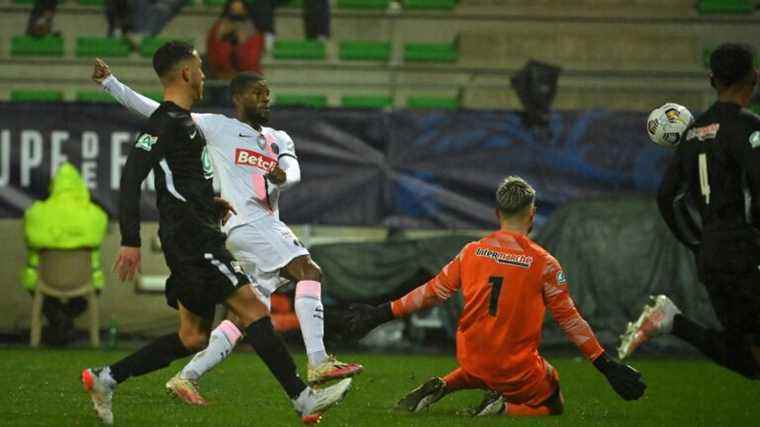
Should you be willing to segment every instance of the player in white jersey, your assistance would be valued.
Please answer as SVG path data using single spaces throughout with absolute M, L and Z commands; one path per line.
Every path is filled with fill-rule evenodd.
M 287 225 L 279 220 L 278 203 L 280 192 L 300 181 L 300 169 L 293 142 L 287 133 L 263 126 L 269 119 L 270 92 L 265 80 L 255 73 L 241 73 L 231 81 L 230 87 L 237 118 L 232 118 L 219 114 L 192 114 L 193 120 L 204 134 L 215 173 L 219 177 L 222 197 L 231 202 L 236 212 L 225 224 L 228 246 L 246 272 L 251 274 L 257 295 L 269 307 L 271 293 L 290 280 L 296 282 L 295 308 L 309 360 L 308 381 L 314 384 L 355 375 L 364 369 L 360 364 L 340 362 L 326 352 L 323 340 L 324 331 L 323 308 L 321 301 L 321 270 Z M 225 333 L 236 326 L 225 320 L 212 332 L 208 349 L 198 353 L 167 385 L 168 389 L 188 404 L 205 404 L 197 388 L 197 379 L 228 356 L 235 344 L 235 333 Z M 141 95 L 117 80 L 103 61 L 97 58 L 92 78 L 123 105 L 147 118 L 160 104 Z

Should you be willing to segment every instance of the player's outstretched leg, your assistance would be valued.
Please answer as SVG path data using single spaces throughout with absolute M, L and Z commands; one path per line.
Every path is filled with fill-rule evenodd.
M 239 329 L 229 320 L 224 320 L 211 332 L 208 346 L 202 351 L 198 352 L 186 366 L 166 383 L 167 392 L 190 405 L 206 405 L 207 401 L 201 396 L 198 386 L 199 378 L 229 356 L 238 340 L 242 335 Z
M 621 337 L 621 342 L 618 348 L 618 355 L 621 360 L 629 356 L 637 348 L 643 343 L 656 336 L 669 333 L 672 331 L 674 315 L 682 313 L 666 295 L 650 296 L 651 301 L 650 305 L 645 306 L 643 311 L 635 323 L 629 323 L 626 331 Z
M 446 383 L 441 377 L 434 377 L 423 384 L 411 391 L 396 404 L 396 409 L 412 412 L 418 412 L 427 408 L 447 394 L 446 387 Z
M 318 265 L 306 254 L 295 258 L 284 267 L 285 274 L 297 282 L 296 287 L 294 308 L 298 319 L 308 359 L 307 380 L 309 384 L 319 384 L 329 381 L 353 376 L 363 371 L 363 366 L 359 364 L 342 362 L 327 354 L 324 342 L 324 310 L 321 298 L 321 271 Z
M 110 374 L 110 370 L 107 366 L 102 368 L 87 368 L 82 371 L 81 376 L 81 381 L 85 390 L 90 396 L 97 415 L 104 423 L 109 425 L 113 424 L 112 399 L 117 384 Z

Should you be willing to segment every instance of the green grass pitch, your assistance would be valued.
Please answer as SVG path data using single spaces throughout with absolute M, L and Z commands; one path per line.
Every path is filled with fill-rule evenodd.
M 566 399 L 566 413 L 558 417 L 535 419 L 508 419 L 502 418 L 474 419 L 458 414 L 459 410 L 476 405 L 482 394 L 477 391 L 466 391 L 447 397 L 422 414 L 397 413 L 391 409 L 396 400 L 412 388 L 433 375 L 445 373 L 456 365 L 452 356 L 360 354 L 340 354 L 341 359 L 363 363 L 367 370 L 355 379 L 352 391 L 342 403 L 327 413 L 320 426 L 468 426 L 491 426 L 513 423 L 524 426 L 690 426 L 757 426 L 760 421 L 760 382 L 749 381 L 703 360 L 635 359 L 631 362 L 644 374 L 649 387 L 643 399 L 636 402 L 624 402 L 615 395 L 604 379 L 589 363 L 576 358 L 547 357 L 560 371 L 562 388 Z M 127 381 L 116 391 L 114 409 L 116 426 L 292 426 L 300 424 L 285 396 L 254 353 L 236 353 L 202 380 L 202 390 L 211 403 L 208 407 L 189 407 L 169 398 L 164 392 L 163 383 L 180 368 L 185 361 L 175 362 L 170 368 Z M 100 426 L 78 381 L 82 367 L 97 366 L 116 360 L 125 353 L 79 350 L 0 349 L 0 381 L 0 425 L 18 426 Z M 304 354 L 296 354 L 297 360 L 303 365 Z

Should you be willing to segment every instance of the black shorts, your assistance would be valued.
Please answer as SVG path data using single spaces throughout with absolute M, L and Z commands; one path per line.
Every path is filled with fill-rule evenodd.
M 211 249 L 194 251 L 190 253 L 178 249 L 170 244 L 164 244 L 163 248 L 166 261 L 171 273 L 166 283 L 165 294 L 168 305 L 178 310 L 178 301 L 191 312 L 206 319 L 213 319 L 216 305 L 223 302 L 241 287 L 249 284 L 250 280 L 234 258 L 224 246 Z

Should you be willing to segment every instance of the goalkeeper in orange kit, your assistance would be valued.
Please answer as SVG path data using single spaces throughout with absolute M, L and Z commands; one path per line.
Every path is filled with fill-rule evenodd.
M 505 414 L 511 416 L 536 416 L 561 414 L 564 407 L 564 399 L 559 389 L 559 374 L 538 352 L 544 315 L 547 307 L 568 337 L 606 378 L 614 390 L 626 401 L 641 398 L 646 387 L 639 372 L 612 359 L 602 348 L 588 324 L 578 312 L 569 293 L 565 274 L 556 259 L 527 236 L 535 217 L 535 190 L 519 177 L 507 177 L 497 190 L 497 213 L 501 229 L 478 241 L 467 244 L 453 260 L 446 265 L 436 277 L 397 300 L 377 306 L 355 304 L 350 307 L 345 324 L 347 333 L 358 338 L 380 324 L 441 303 L 458 291 L 462 292 L 464 304 L 457 331 L 457 357 L 459 367 L 445 376 L 433 378 L 408 394 L 397 404 L 400 408 L 414 412 L 422 410 L 449 393 L 464 389 L 484 389 L 490 391 L 473 415 Z

